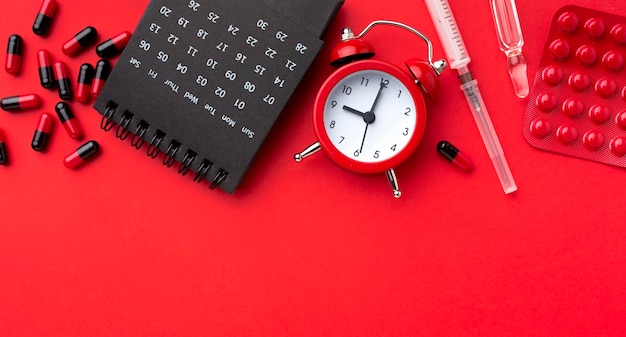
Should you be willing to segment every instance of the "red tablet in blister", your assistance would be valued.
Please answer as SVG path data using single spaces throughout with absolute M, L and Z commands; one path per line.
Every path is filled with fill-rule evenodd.
M 556 12 L 552 20 L 524 118 L 524 135 L 528 142 L 534 147 L 554 152 L 626 168 L 626 17 L 570 5 L 563 7 Z

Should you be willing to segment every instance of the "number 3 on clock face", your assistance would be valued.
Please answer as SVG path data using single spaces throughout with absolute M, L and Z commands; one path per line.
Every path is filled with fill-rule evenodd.
M 386 171 L 397 166 L 412 154 L 421 140 L 425 128 L 426 110 L 424 100 L 421 93 L 412 79 L 397 67 L 388 63 L 374 60 L 364 60 L 349 64 L 339 69 L 328 78 L 318 93 L 314 109 L 314 127 L 323 150 L 341 166 L 359 173 L 377 173 Z

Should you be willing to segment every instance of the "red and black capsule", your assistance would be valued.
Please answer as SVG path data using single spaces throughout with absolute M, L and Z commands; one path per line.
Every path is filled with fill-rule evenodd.
M 80 68 L 78 77 L 77 82 L 76 99 L 80 102 L 85 104 L 89 102 L 91 98 L 91 90 L 92 84 L 94 77 L 95 71 L 93 66 L 88 63 L 83 63 Z
M 13 75 L 17 75 L 20 71 L 21 67 L 23 52 L 23 41 L 22 36 L 15 34 L 9 36 L 7 47 L 7 53 L 6 57 L 5 68 L 6 72 Z
M 52 22 L 57 6 L 56 0 L 43 0 L 43 2 L 32 27 L 33 32 L 38 35 L 45 35 L 47 32 Z
M 6 141 L 3 133 L 0 129 L 0 164 L 7 164 L 8 162 L 8 154 L 5 143 Z
M 62 101 L 55 106 L 55 110 L 59 119 L 69 136 L 74 139 L 82 139 L 82 132 L 80 127 L 70 107 L 67 103 Z
M 56 78 L 58 90 L 59 97 L 64 100 L 71 100 L 73 97 L 73 93 L 70 79 L 68 73 L 67 67 L 65 63 L 61 61 L 54 62 L 54 74 Z
M 437 145 L 437 151 L 456 166 L 461 169 L 465 171 L 470 171 L 473 166 L 472 161 L 466 156 L 457 148 L 449 142 L 445 140 L 441 140 Z
M 76 34 L 62 46 L 62 50 L 65 55 L 72 56 L 78 54 L 79 52 L 92 45 L 96 41 L 98 36 L 97 31 L 93 26 L 88 26 Z
M 31 147 L 36 151 L 40 152 L 45 150 L 54 124 L 53 117 L 51 114 L 46 113 L 42 113 L 40 117 L 31 143 Z
M 0 105 L 3 110 L 8 111 L 16 111 L 28 109 L 33 109 L 37 108 L 41 105 L 41 101 L 40 97 L 36 94 L 27 94 L 25 95 L 21 95 L 5 97 L 0 101 Z
M 49 89 L 54 87 L 56 83 L 56 80 L 54 76 L 54 71 L 50 54 L 46 49 L 42 49 L 37 52 L 37 57 L 39 72 L 40 83 L 43 88 Z
M 122 52 L 131 38 L 132 34 L 127 31 L 121 33 L 99 44 L 96 48 L 96 52 L 99 57 L 104 58 L 110 58 L 115 56 Z
M 94 78 L 92 82 L 91 91 L 91 96 L 95 98 L 98 97 L 102 89 L 108 78 L 111 71 L 111 66 L 109 61 L 104 59 L 100 59 L 96 64 Z
M 73 169 L 81 165 L 88 159 L 94 155 L 99 151 L 99 144 L 95 141 L 91 140 L 80 146 L 76 151 L 75 151 L 64 158 L 64 165 L 68 168 Z

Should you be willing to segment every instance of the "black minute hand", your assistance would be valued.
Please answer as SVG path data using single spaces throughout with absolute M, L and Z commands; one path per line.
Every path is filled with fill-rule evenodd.
M 376 97 L 370 110 L 368 111 L 373 112 L 378 102 L 380 97 L 383 90 L 383 89 L 387 87 L 386 83 L 381 79 L 380 87 Z

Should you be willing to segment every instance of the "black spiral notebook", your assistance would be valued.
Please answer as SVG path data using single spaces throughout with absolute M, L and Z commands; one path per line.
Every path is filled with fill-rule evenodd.
M 210 188 L 218 187 L 232 194 L 244 177 L 260 147 L 300 81 L 322 47 L 322 35 L 344 0 L 324 0 L 315 2 L 304 0 L 228 0 L 151 0 L 129 42 L 116 64 L 93 107 L 102 115 L 101 128 L 112 132 L 120 139 L 131 137 L 130 144 L 138 149 L 144 149 L 149 157 L 160 159 L 168 168 L 177 163 L 178 172 L 184 175 L 192 171 L 196 182 L 207 181 Z

